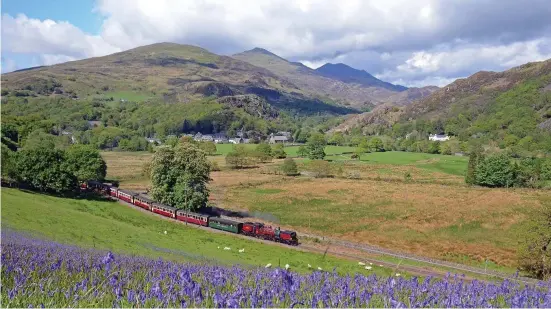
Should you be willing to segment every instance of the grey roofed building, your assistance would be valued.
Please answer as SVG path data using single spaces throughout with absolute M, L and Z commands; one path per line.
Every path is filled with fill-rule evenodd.
M 271 134 L 268 140 L 268 141 L 270 144 L 283 143 L 289 142 L 289 138 L 287 136 L 283 135 L 275 135 Z

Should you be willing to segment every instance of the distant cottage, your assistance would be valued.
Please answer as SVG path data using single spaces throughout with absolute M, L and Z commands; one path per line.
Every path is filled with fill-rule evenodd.
M 289 142 L 290 140 L 290 136 L 285 135 L 275 135 L 272 133 L 269 138 L 268 141 L 270 144 L 285 143 Z M 282 132 L 277 132 L 280 133 L 284 133 Z M 288 134 L 290 135 L 290 133 Z
M 451 138 L 447 135 L 443 134 L 433 134 L 429 135 L 429 140 L 432 141 L 447 141 Z

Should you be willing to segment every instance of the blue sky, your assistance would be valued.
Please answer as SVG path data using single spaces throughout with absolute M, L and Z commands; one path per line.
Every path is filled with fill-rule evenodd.
M 500 71 L 529 62 L 551 59 L 551 6 L 548 0 L 445 0 L 312 0 L 25 0 L 2 0 L 2 73 L 38 65 L 51 65 L 63 62 L 101 56 L 157 42 L 170 42 L 197 45 L 216 53 L 229 55 L 256 47 L 264 48 L 292 61 L 298 61 L 315 68 L 327 63 L 343 63 L 366 71 L 383 80 L 408 86 L 443 85 L 481 70 Z
M 98 34 L 102 23 L 103 18 L 98 14 L 93 12 L 95 2 L 92 0 L 2 0 L 2 14 L 8 14 L 12 16 L 23 14 L 30 18 L 34 18 L 42 20 L 47 19 L 51 19 L 57 21 L 67 21 L 86 32 L 93 34 Z
M 30 18 L 42 20 L 51 19 L 55 21 L 67 21 L 86 32 L 93 34 L 98 34 L 100 30 L 103 18 L 98 14 L 93 12 L 95 3 L 93 0 L 16 0 L 2 0 L 1 3 L 2 14 L 8 14 L 14 17 L 20 14 L 24 14 Z M 39 57 L 39 52 L 35 53 L 15 53 L 7 51 L 2 53 L 2 71 L 5 71 L 6 60 L 10 59 L 7 65 L 8 69 L 13 68 L 19 69 L 29 67 L 41 65 L 43 64 Z

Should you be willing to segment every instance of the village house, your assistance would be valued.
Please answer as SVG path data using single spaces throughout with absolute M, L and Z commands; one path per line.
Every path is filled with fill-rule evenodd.
M 284 135 L 275 135 L 272 133 L 269 138 L 268 141 L 270 144 L 285 143 L 289 142 L 290 140 L 288 136 Z
M 430 134 L 429 136 L 429 140 L 432 141 L 447 141 L 451 138 L 448 135 L 444 134 Z
M 161 140 L 157 138 L 153 137 L 147 137 L 146 139 L 148 143 L 150 143 L 161 144 Z
M 215 143 L 227 143 L 228 141 L 228 137 L 223 133 L 215 133 L 217 134 L 213 134 L 213 138 Z
M 240 144 L 244 142 L 243 140 L 244 139 L 240 137 L 236 137 L 234 138 L 230 138 L 229 141 L 230 143 L 235 144 Z

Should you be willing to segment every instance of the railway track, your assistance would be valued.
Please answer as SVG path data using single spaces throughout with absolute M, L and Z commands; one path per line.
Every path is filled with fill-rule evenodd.
M 322 253 L 327 253 L 349 259 L 370 261 L 390 268 L 401 269 L 416 275 L 425 276 L 430 276 L 442 278 L 448 275 L 446 271 L 431 269 L 427 267 L 397 263 L 345 253 L 335 249 L 342 248 L 347 248 L 366 253 L 393 257 L 406 261 L 410 261 L 453 270 L 460 274 L 471 275 L 475 274 L 479 276 L 507 279 L 527 284 L 538 284 L 540 280 L 524 277 L 515 277 L 510 274 L 493 270 L 489 270 L 446 261 L 438 260 L 383 248 L 371 245 L 355 243 L 311 234 L 302 233 L 298 236 L 300 242 L 300 236 L 316 239 L 329 245 L 325 250 L 308 244 L 301 244 L 296 247 L 274 242 L 251 237 L 240 234 L 231 234 L 245 239 L 276 245 L 298 250 Z M 178 221 L 146 210 L 119 199 L 112 198 L 120 203 L 148 214 L 163 218 L 170 221 L 186 224 L 185 222 Z M 188 224 L 188 226 L 205 230 L 211 232 L 226 233 L 230 233 L 201 226 L 192 224 Z M 334 248 L 329 252 L 330 246 Z

